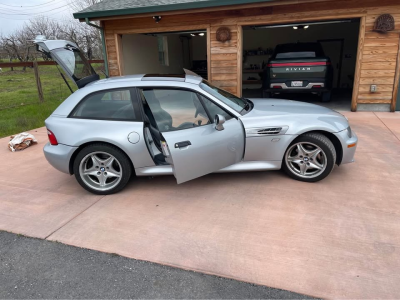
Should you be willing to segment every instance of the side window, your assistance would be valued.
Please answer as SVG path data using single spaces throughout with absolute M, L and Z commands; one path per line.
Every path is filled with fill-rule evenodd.
M 218 114 L 224 116 L 226 120 L 228 120 L 232 119 L 232 116 L 225 111 L 207 98 L 201 95 L 200 96 L 206 108 L 210 115 L 210 117 L 214 119 L 215 115 Z
M 146 102 L 144 105 L 144 109 L 146 114 L 153 126 L 157 126 L 160 131 L 162 132 L 185 129 L 210 124 L 210 121 L 196 93 L 184 90 L 166 89 L 142 89 L 142 95 Z
M 119 90 L 111 90 L 95 93 L 88 96 L 80 102 L 73 112 L 71 117 L 93 119 L 116 120 L 136 120 L 140 114 L 136 105 L 135 104 L 135 109 L 132 103 L 131 89 L 123 89 Z

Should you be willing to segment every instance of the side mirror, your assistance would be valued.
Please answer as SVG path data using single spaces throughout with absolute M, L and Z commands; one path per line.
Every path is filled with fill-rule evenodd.
M 225 117 L 221 115 L 217 114 L 216 116 L 215 114 L 215 122 L 216 126 L 215 129 L 219 131 L 220 131 L 224 130 L 224 126 L 223 125 L 226 121 Z

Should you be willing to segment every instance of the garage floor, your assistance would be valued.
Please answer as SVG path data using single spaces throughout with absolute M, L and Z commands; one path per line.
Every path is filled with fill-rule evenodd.
M 274 98 L 279 99 L 286 99 L 300 101 L 323 106 L 332 109 L 339 111 L 350 111 L 351 109 L 352 89 L 346 90 L 334 90 L 332 93 L 332 98 L 330 102 L 321 102 L 321 97 L 317 95 L 306 93 L 303 94 L 299 93 L 288 94 L 290 93 L 274 95 Z M 262 98 L 262 89 L 243 89 L 243 97 L 248 98 Z
M 230 174 L 214 174 L 177 186 L 173 177 L 143 178 L 133 180 L 125 190 L 117 195 L 102 197 L 89 194 L 78 185 L 73 177 L 60 173 L 47 164 L 42 153 L 42 147 L 47 139 L 45 129 L 31 131 L 40 141 L 38 145 L 18 153 L 9 152 L 6 146 L 8 139 L 0 139 L 2 164 L 0 175 L 0 229 L 78 246 L 227 277 L 326 298 L 400 298 L 400 186 L 400 113 L 350 113 L 345 113 L 360 138 L 355 164 L 339 166 L 324 182 L 310 184 L 293 181 L 278 171 L 273 172 Z

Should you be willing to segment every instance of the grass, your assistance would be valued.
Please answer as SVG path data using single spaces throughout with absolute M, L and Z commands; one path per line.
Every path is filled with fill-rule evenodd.
M 44 126 L 44 121 L 71 93 L 62 78 L 55 66 L 40 66 L 39 69 L 44 97 L 44 102 L 39 104 L 37 89 L 34 76 L 33 69 L 29 68 L 24 72 L 19 68 L 15 71 L 3 71 L 0 75 L 0 137 L 3 137 Z M 76 90 L 75 84 L 68 80 L 71 87 Z M 102 65 L 95 65 L 95 69 L 101 69 Z

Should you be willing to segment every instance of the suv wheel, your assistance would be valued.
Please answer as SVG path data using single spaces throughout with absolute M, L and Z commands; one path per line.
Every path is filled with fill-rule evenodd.
M 327 92 L 323 92 L 322 95 L 322 102 L 330 102 L 331 100 L 332 95 L 331 91 Z
M 333 144 L 327 137 L 322 134 L 316 133 L 308 133 L 298 137 L 288 148 L 283 159 L 283 170 L 291 177 L 299 181 L 312 182 L 316 182 L 321 180 L 328 176 L 333 170 L 336 159 L 336 152 Z
M 87 146 L 80 151 L 75 159 L 73 166 L 75 176 L 80 185 L 91 193 L 102 195 L 112 194 L 120 191 L 127 185 L 132 173 L 132 167 L 128 157 L 122 151 L 115 147 L 107 144 L 99 143 L 98 143 Z

